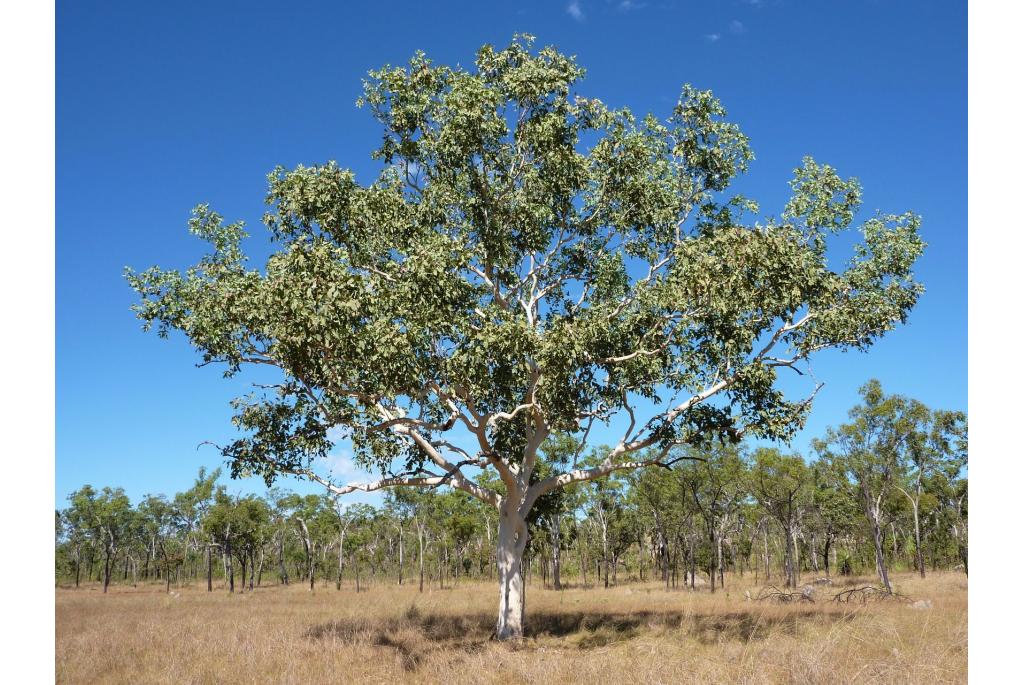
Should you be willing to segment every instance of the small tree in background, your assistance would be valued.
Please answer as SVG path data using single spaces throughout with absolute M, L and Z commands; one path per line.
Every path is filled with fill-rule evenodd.
M 872 531 L 877 572 L 887 592 L 892 592 L 883 545 L 884 531 L 889 522 L 889 498 L 893 492 L 901 492 L 912 506 L 919 573 L 924 574 L 919 511 L 922 492 L 929 473 L 940 473 L 944 464 L 946 479 L 954 479 L 966 463 L 967 445 L 966 416 L 959 412 L 932 412 L 919 401 L 897 395 L 886 395 L 879 381 L 872 379 L 860 388 L 862 403 L 849 410 L 850 422 L 828 430 L 824 438 L 812 443 L 821 456 L 843 471 L 857 489 Z
M 785 553 L 786 587 L 795 588 L 799 582 L 799 565 L 797 537 L 803 518 L 811 507 L 813 499 L 812 473 L 801 455 L 783 455 L 776 449 L 761 448 L 755 451 L 749 477 L 750 490 L 762 508 L 771 515 L 782 528 L 785 538 Z

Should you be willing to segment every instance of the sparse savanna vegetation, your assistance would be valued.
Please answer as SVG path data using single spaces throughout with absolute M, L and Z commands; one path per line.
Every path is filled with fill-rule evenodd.
M 266 492 L 235 496 L 205 468 L 186 491 L 131 500 L 121 488 L 82 486 L 56 512 L 57 680 L 68 683 L 549 682 L 945 683 L 967 679 L 967 416 L 864 382 L 858 404 L 799 452 L 791 449 L 822 387 L 810 363 L 828 351 L 865 351 L 907 320 L 924 291 L 913 270 L 926 247 L 917 213 L 873 214 L 858 224 L 862 185 L 807 156 L 794 171 L 789 199 L 763 216 L 758 202 L 726 191 L 754 158 L 750 142 L 712 92 L 684 85 L 669 117 L 638 116 L 577 92 L 585 73 L 575 59 L 522 34 L 501 49 L 483 45 L 470 68 L 440 66 L 418 51 L 407 65 L 370 72 L 359 100 L 381 127 L 376 179 L 367 184 L 334 162 L 271 171 L 266 199 L 270 255 L 253 268 L 244 227 L 199 204 L 188 226 L 210 249 L 191 268 L 126 270 L 143 329 L 188 340 L 206 365 L 252 380 L 252 391 L 232 402 L 237 438 L 217 447 L 233 478 L 262 478 Z M 350 466 L 373 476 L 346 484 L 329 465 L 344 450 Z M 282 477 L 303 478 L 320 493 L 301 496 L 282 489 Z M 378 505 L 350 503 L 346 494 L 379 492 Z
M 381 506 L 343 505 L 343 498 L 272 490 L 265 496 L 229 496 L 214 473 L 201 472 L 193 487 L 172 497 L 147 496 L 135 507 L 119 489 L 82 487 L 57 514 L 57 676 L 63 682 L 329 682 L 343 669 L 345 682 L 612 682 L 635 676 L 643 682 L 964 682 L 967 661 L 966 430 L 949 412 L 937 412 L 868 383 L 849 423 L 830 430 L 813 462 L 771 449 L 717 448 L 668 468 L 580 483 L 535 511 L 522 564 L 527 611 L 523 638 L 507 645 L 494 640 L 495 512 L 458 490 L 393 491 Z M 856 449 L 865 431 L 895 438 L 868 451 Z M 573 446 L 562 437 L 545 446 L 548 454 Z
M 966 683 L 967 651 L 967 578 L 959 572 L 939 572 L 922 579 L 913 573 L 897 573 L 893 580 L 898 591 L 932 606 L 920 610 L 903 601 L 838 604 L 828 599 L 839 590 L 871 582 L 870 578 L 844 578 L 831 587 L 818 585 L 813 602 L 781 603 L 747 600 L 745 593 L 759 591 L 751 575 L 726 577 L 728 592 L 668 590 L 658 583 L 632 583 L 609 588 L 544 589 L 539 581 L 529 586 L 529 617 L 523 642 L 509 644 L 493 641 L 494 585 L 472 581 L 419 593 L 415 585 L 374 585 L 356 594 L 351 580 L 339 592 L 332 586 L 310 591 L 299 584 L 265 586 L 252 593 L 205 592 L 205 587 L 189 587 L 167 594 L 161 585 L 117 586 L 105 597 L 97 583 L 76 591 L 63 587 L 57 589 L 57 681 L 63 683 L 269 683 L 384 682 L 565 683 Z

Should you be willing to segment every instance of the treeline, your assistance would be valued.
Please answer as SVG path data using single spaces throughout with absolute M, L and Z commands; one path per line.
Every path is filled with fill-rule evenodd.
M 929 568 L 967 568 L 967 423 L 962 412 L 934 411 L 914 399 L 885 394 L 874 380 L 862 388 L 862 403 L 850 411 L 850 420 L 813 442 L 814 460 L 772 448 L 722 444 L 679 450 L 671 468 L 653 468 L 559 490 L 535 506 L 524 563 L 529 580 L 557 589 L 568 583 L 606 586 L 631 580 L 664 582 L 666 588 L 705 587 L 712 592 L 726 585 L 726 573 L 754 575 L 756 581 L 797 586 L 804 574 L 820 575 L 877 573 L 881 586 L 891 590 L 888 574 L 891 568 L 915 568 L 923 577 Z M 323 495 L 302 496 L 272 489 L 265 495 L 231 496 L 216 482 L 221 472 L 201 470 L 192 488 L 171 497 L 149 495 L 134 506 L 120 488 L 84 486 L 68 497 L 68 506 L 56 512 L 56 582 L 78 587 L 84 582 L 120 583 L 161 582 L 167 586 L 204 583 L 208 590 L 248 591 L 267 583 L 346 584 L 359 590 L 369 584 L 409 582 L 443 588 L 467 578 L 493 578 L 496 513 L 458 490 L 392 490 L 380 507 L 346 503 Z M 573 437 L 559 434 L 544 445 L 546 461 L 585 464 L 601 459 L 607 448 L 595 449 L 584 459 Z

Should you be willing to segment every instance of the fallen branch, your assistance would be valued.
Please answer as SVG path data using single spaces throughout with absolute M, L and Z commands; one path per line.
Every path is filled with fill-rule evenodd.
M 755 598 L 755 601 L 776 601 L 781 603 L 806 602 L 814 603 L 813 597 L 808 593 L 802 591 L 790 592 L 783 591 L 773 586 L 769 586 L 761 589 Z
M 865 586 L 844 590 L 839 592 L 833 596 L 832 601 L 839 603 L 848 603 L 855 599 L 859 599 L 863 605 L 870 600 L 876 601 L 891 600 L 896 600 L 906 602 L 910 602 L 912 599 L 899 593 L 886 591 L 884 588 L 880 588 L 873 586 Z

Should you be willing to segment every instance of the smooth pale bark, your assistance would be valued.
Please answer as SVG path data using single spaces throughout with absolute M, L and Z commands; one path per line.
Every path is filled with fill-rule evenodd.
M 279 583 L 287 585 L 289 584 L 289 580 L 283 552 L 284 536 L 284 532 L 283 530 L 279 532 L 278 541 L 279 542 L 278 549 L 279 575 Z
M 419 592 L 422 593 L 424 589 L 424 526 L 419 519 L 416 519 L 416 523 L 418 536 L 418 554 L 419 576 Z
M 921 578 L 926 578 L 925 565 L 922 546 L 922 540 L 919 516 L 919 508 L 922 491 L 920 475 L 917 480 L 914 495 L 912 495 L 901 487 L 897 486 L 897 489 L 906 496 L 911 505 L 914 522 L 915 546 L 915 562 Z
M 234 567 L 230 543 L 228 542 L 224 560 L 226 566 L 229 579 L 229 592 L 234 593 L 235 587 Z
M 607 525 L 606 519 L 602 515 L 601 519 L 602 531 L 602 554 L 604 581 L 604 586 L 607 590 L 609 586 L 609 563 Z
M 403 583 L 404 557 L 404 526 L 402 521 L 400 520 L 399 525 L 398 548 L 398 554 L 399 558 L 398 563 L 398 583 L 401 587 Z
M 919 515 L 919 508 L 916 502 L 913 509 L 915 530 L 915 543 L 917 562 L 921 579 L 926 577 L 924 557 L 923 554 Z
M 339 539 L 338 562 L 338 573 L 336 585 L 336 589 L 340 591 L 344 564 L 344 540 L 347 526 L 342 526 Z
M 875 515 L 871 515 L 871 519 L 877 572 L 883 585 L 887 592 L 891 593 L 892 591 L 888 576 L 884 557 L 883 542 L 883 534 L 882 529 Z
M 265 551 L 261 545 L 260 551 L 260 555 L 258 564 L 257 569 L 257 586 L 261 586 L 263 565 L 264 565 Z
M 495 635 L 498 640 L 520 639 L 524 634 L 525 586 L 523 581 L 522 560 L 528 537 L 528 531 L 525 519 L 512 505 L 504 504 L 500 510 L 497 547 L 497 566 L 499 581 L 499 600 L 498 615 Z
M 315 580 L 313 551 L 311 538 L 305 520 L 301 518 L 297 519 L 301 529 L 301 540 L 303 543 L 306 554 L 309 580 L 309 590 L 313 592 Z

